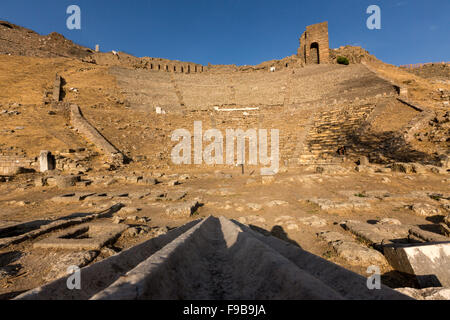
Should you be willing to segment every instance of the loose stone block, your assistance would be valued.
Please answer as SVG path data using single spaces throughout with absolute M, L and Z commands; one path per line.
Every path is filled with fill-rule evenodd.
M 308 217 L 300 218 L 298 219 L 302 224 L 307 225 L 313 227 L 323 227 L 327 225 L 327 223 L 325 219 L 320 218 L 316 216 L 312 216 Z
M 384 248 L 384 254 L 389 262 L 396 270 L 416 276 L 420 286 L 423 288 L 430 287 L 450 286 L 450 242 L 446 243 L 428 244 L 400 245 L 389 245 Z
M 172 180 L 168 182 L 168 186 L 176 186 L 182 184 L 177 180 Z
M 361 156 L 359 159 L 359 165 L 366 166 L 370 164 L 369 159 L 365 156 Z
M 336 242 L 332 244 L 337 254 L 342 258 L 346 260 L 353 265 L 362 265 L 367 266 L 371 265 L 384 266 L 387 264 L 385 257 L 381 253 L 376 250 L 369 248 L 354 242 L 343 241 L 341 242 Z
M 169 201 L 177 201 L 181 200 L 186 197 L 187 193 L 188 192 L 182 191 L 170 191 L 165 195 L 164 200 Z
M 450 237 L 450 228 L 447 224 L 443 223 L 440 223 L 440 227 L 443 234 L 444 234 L 448 237 Z
M 114 241 L 122 232 L 128 228 L 128 226 L 108 223 L 92 223 L 78 226 L 61 232 L 56 235 L 40 241 L 34 244 L 34 248 L 53 249 L 85 250 L 99 250 L 104 246 Z
M 47 151 L 41 151 L 40 153 L 39 160 L 40 168 L 40 172 L 44 172 L 54 170 L 55 168 L 55 159 L 51 152 Z
M 56 186 L 60 188 L 68 188 L 76 185 L 76 184 L 80 179 L 80 177 L 78 176 L 57 176 L 56 179 Z
M 273 176 L 263 176 L 262 179 L 262 183 L 263 185 L 267 185 L 271 184 L 275 181 L 275 177 Z
M 146 177 L 145 177 L 140 180 L 141 185 L 142 184 L 149 185 L 154 185 L 158 184 L 158 180 L 154 178 Z
M 433 232 L 423 230 L 419 228 L 414 226 L 409 229 L 409 237 L 413 236 L 414 237 L 422 240 L 426 242 L 443 242 L 450 241 L 450 239 L 447 239 L 447 237 L 438 234 Z
M 354 241 L 349 235 L 336 232 L 332 231 L 324 231 L 326 232 L 317 233 L 317 236 L 321 239 L 325 241 L 332 246 L 335 251 L 337 255 L 346 260 L 352 265 L 365 266 L 375 265 L 379 266 L 383 266 L 387 265 L 387 262 L 383 255 L 378 251 L 367 247 Z
M 248 202 L 247 207 L 254 211 L 260 211 L 262 209 L 262 205 L 255 203 L 249 203 Z
M 253 215 L 249 216 L 246 216 L 240 217 L 236 220 L 239 221 L 241 223 L 248 225 L 254 225 L 256 224 L 263 225 L 266 223 L 266 219 L 262 217 Z
M 425 203 L 415 203 L 410 206 L 410 208 L 415 214 L 426 217 L 429 217 L 441 214 L 441 210 L 438 208 L 432 205 Z
M 172 205 L 166 209 L 166 214 L 173 217 L 189 217 L 196 212 L 200 204 L 196 201 L 189 201 L 191 202 L 187 202 L 180 204 Z
M 374 225 L 363 222 L 351 220 L 340 223 L 342 227 L 369 244 L 374 246 L 378 246 L 395 241 L 399 241 L 403 240 L 405 243 L 409 233 L 409 227 L 405 225 L 385 224 L 378 224 Z
M 392 166 L 391 170 L 395 172 L 408 173 L 414 173 L 414 170 L 412 165 L 411 164 L 403 163 L 394 163 Z

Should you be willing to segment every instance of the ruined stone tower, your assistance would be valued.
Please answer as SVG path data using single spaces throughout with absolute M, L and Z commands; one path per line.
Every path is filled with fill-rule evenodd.
M 329 63 L 329 47 L 328 26 L 328 22 L 323 22 L 317 24 L 311 25 L 306 27 L 306 31 L 302 35 L 300 39 L 300 46 L 298 50 L 298 57 L 306 64 L 325 64 Z

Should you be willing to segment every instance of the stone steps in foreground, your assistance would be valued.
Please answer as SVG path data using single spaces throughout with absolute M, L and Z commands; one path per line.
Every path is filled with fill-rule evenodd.
M 90 266 L 81 269 L 81 290 L 68 290 L 66 286 L 67 277 L 58 280 L 20 295 L 15 299 L 81 299 L 104 300 L 130 300 L 163 299 L 204 300 L 215 299 L 219 300 L 314 299 L 407 299 L 409 298 L 385 286 L 378 290 L 368 290 L 367 279 L 277 238 L 263 235 L 240 223 L 223 218 L 209 217 L 203 220 L 198 220 L 173 230 L 165 235 L 150 240 Z

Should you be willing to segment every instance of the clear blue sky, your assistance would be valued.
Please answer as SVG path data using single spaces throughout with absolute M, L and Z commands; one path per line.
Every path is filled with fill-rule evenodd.
M 335 48 L 346 44 L 361 46 L 382 60 L 396 65 L 423 62 L 450 61 L 450 0 L 297 0 L 157 0 L 10 0 L 2 0 L 0 4 L 0 18 L 45 34 L 55 31 L 82 45 L 93 48 L 99 43 L 102 51 L 119 50 L 138 56 L 159 57 L 201 63 L 250 65 L 295 54 L 299 45 L 298 39 L 307 25 L 325 21 L 329 21 L 330 47 Z M 82 30 L 67 30 L 66 25 L 66 9 L 71 3 L 81 6 Z M 382 30 L 369 30 L 366 26 L 366 8 L 372 4 L 380 5 L 382 24 Z

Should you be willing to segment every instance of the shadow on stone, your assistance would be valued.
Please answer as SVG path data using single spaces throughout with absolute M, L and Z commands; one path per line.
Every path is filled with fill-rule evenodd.
M 426 217 L 426 220 L 431 222 L 435 224 L 440 224 L 438 223 L 444 222 L 444 216 L 440 215 L 434 215 L 436 216 Z
M 420 288 L 419 284 L 415 275 L 413 275 L 406 273 L 394 270 L 385 273 L 381 275 L 381 282 L 391 288 L 400 288 L 407 287 L 419 289 Z
M 403 162 L 407 163 L 411 162 L 415 162 L 423 164 L 438 165 L 440 160 L 436 157 L 430 155 L 416 150 L 409 144 L 405 140 L 403 137 L 396 132 L 390 131 L 381 133 L 365 132 L 363 135 L 356 132 L 349 134 L 346 138 L 347 144 L 351 146 L 352 153 L 359 155 L 378 154 L 376 158 L 370 158 L 371 162 L 384 164 L 388 162 Z
M 0 268 L 3 267 L 4 267 L 16 261 L 22 257 L 23 253 L 19 251 L 13 251 L 9 252 L 0 254 Z
M 418 227 L 422 230 L 430 232 L 435 233 L 442 236 L 442 234 L 440 232 L 440 226 L 437 224 L 427 224 L 425 225 L 418 225 Z M 449 240 L 450 242 L 450 239 Z
M 287 233 L 284 231 L 283 227 L 278 225 L 273 227 L 271 231 L 269 231 L 254 225 L 249 225 L 249 227 L 253 230 L 258 232 L 266 236 L 273 236 L 277 238 L 287 242 L 299 248 L 301 248 L 301 246 L 295 241 L 289 238 Z

